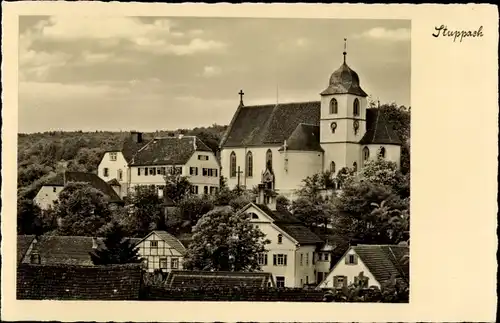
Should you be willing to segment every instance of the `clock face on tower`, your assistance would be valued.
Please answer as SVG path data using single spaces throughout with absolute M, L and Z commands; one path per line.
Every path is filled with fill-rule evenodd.
M 359 122 L 358 120 L 354 120 L 353 127 L 354 127 L 354 131 L 357 135 L 357 133 L 359 129 Z

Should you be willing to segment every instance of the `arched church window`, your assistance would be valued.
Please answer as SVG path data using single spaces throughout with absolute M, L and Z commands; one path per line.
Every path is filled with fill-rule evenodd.
M 252 177 L 253 175 L 253 157 L 252 152 L 249 151 L 247 154 L 246 162 L 247 161 L 246 167 L 247 167 L 246 171 L 247 177 Z
M 330 102 L 330 114 L 337 114 L 338 112 L 338 103 L 336 99 L 334 97 Z
M 354 162 L 353 164 L 353 168 L 356 173 L 357 170 L 357 162 Z
M 359 116 L 359 101 L 357 98 L 354 100 L 353 107 L 353 115 L 355 116 Z
M 369 151 L 368 147 L 364 147 L 363 150 L 363 160 L 365 160 L 365 161 L 369 159 L 370 152 Z
M 386 152 L 385 147 L 381 147 L 380 150 L 379 155 L 381 158 L 385 158 Z
M 336 169 L 336 166 L 334 161 L 331 161 L 330 167 L 330 171 L 333 173 L 335 173 Z
M 270 169 L 272 169 L 272 152 L 269 148 L 266 153 L 266 167 Z
M 234 151 L 233 151 L 230 156 L 230 177 L 236 177 L 236 155 Z
M 336 127 L 337 129 L 337 124 L 336 122 L 332 122 L 330 126 L 331 128 L 332 133 L 335 133 Z

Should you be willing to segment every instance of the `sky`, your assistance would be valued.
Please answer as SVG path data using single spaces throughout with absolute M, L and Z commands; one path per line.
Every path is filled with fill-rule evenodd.
M 298 19 L 155 17 L 135 17 L 21 16 L 19 23 L 19 132 L 26 133 L 56 130 L 151 131 L 228 124 L 239 103 L 239 91 L 244 90 L 244 105 L 251 105 L 320 100 L 319 93 L 327 87 L 330 75 L 343 63 L 344 38 L 347 38 L 347 64 L 359 74 L 362 88 L 375 100 L 410 106 L 411 43 L 410 20 Z

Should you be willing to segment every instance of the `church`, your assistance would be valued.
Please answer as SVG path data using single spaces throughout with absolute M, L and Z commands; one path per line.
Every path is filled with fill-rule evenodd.
M 347 53 L 344 48 L 343 62 L 339 68 L 331 74 L 327 86 L 320 94 L 319 101 L 285 103 L 251 106 L 245 106 L 243 100 L 243 91 L 240 91 L 240 102 L 225 134 L 220 143 L 220 154 L 222 173 L 230 188 L 239 187 L 251 189 L 261 183 L 280 194 L 293 199 L 295 190 L 301 187 L 305 178 L 314 174 L 329 170 L 335 173 L 345 167 L 357 170 L 367 161 L 381 157 L 400 164 L 401 140 L 378 108 L 368 108 L 367 94 L 362 88 L 358 74 L 347 65 Z

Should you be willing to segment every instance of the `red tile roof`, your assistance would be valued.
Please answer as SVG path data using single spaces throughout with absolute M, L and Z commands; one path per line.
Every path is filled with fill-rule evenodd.
M 376 108 L 367 109 L 366 114 L 366 118 L 367 130 L 365 134 L 361 140 L 360 139 L 360 144 L 388 144 L 401 145 L 402 143 L 397 133 L 393 130 L 392 125 L 388 121 L 385 116 L 383 112 Z
M 388 280 L 393 276 L 401 278 L 409 284 L 409 263 L 403 261 L 403 255 L 409 255 L 409 247 L 405 246 L 387 245 L 358 245 L 353 247 L 352 247 L 373 275 L 377 281 L 382 282 Z
M 185 271 L 175 270 L 170 272 L 165 284 L 168 288 L 191 288 L 195 287 L 199 288 L 210 287 L 251 287 L 258 288 L 267 287 L 267 283 L 271 281 L 273 285 L 272 274 L 263 272 L 234 272 L 216 271 L 212 272 L 208 271 Z
M 35 238 L 35 236 L 33 235 L 18 235 L 17 238 L 17 261 L 18 263 L 22 261 L 26 254 L 31 244 Z

